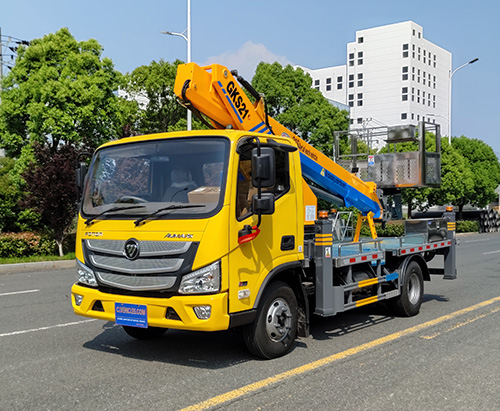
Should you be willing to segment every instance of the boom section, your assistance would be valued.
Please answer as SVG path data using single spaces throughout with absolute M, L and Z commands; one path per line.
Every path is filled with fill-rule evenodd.
M 174 91 L 182 104 L 196 113 L 205 115 L 210 121 L 212 127 L 222 129 L 230 127 L 234 129 L 289 137 L 295 141 L 300 151 L 303 176 L 311 180 L 321 188 L 329 193 L 341 198 L 347 207 L 354 206 L 365 216 L 372 212 L 374 218 L 382 218 L 382 207 L 376 192 L 376 184 L 372 182 L 365 182 L 349 172 L 284 126 L 266 114 L 264 99 L 247 84 L 247 88 L 255 98 L 255 102 L 251 101 L 236 78 L 226 67 L 216 64 L 202 67 L 194 63 L 179 65 L 175 82 Z M 245 82 L 240 76 L 239 81 Z

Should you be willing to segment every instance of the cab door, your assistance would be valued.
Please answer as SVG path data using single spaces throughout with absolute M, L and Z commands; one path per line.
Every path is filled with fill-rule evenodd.
M 258 216 L 252 211 L 252 196 L 257 193 L 257 187 L 252 186 L 252 151 L 253 145 L 249 145 L 236 155 L 233 171 L 235 170 L 233 193 L 235 193 L 235 204 L 230 212 L 230 220 L 229 241 L 230 245 L 229 262 L 229 313 L 253 309 L 260 288 L 270 271 L 282 264 L 298 260 L 298 250 L 303 242 L 303 238 L 298 238 L 296 189 L 295 178 L 291 178 L 291 154 L 275 148 L 276 176 L 274 187 L 262 188 L 262 192 L 270 192 L 274 194 L 275 200 L 275 210 L 273 214 L 262 216 L 259 235 L 251 241 L 243 244 L 238 243 L 238 233 L 247 225 L 254 227 L 258 221 Z

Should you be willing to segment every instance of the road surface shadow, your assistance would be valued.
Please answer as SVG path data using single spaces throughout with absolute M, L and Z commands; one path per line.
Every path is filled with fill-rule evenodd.
M 228 368 L 238 364 L 258 359 L 252 356 L 246 349 L 241 332 L 233 330 L 214 332 L 197 332 L 169 329 L 164 336 L 158 339 L 146 341 L 137 340 L 131 337 L 119 326 L 111 322 L 102 324 L 102 330 L 91 340 L 82 345 L 88 349 L 146 361 L 168 363 L 204 369 L 219 369 Z M 309 333 L 313 339 L 321 341 L 361 331 L 396 319 L 383 303 L 377 303 L 325 318 L 312 315 Z M 425 294 L 423 306 L 430 301 L 445 302 L 449 300 L 440 295 Z M 298 339 L 294 345 L 294 349 L 307 348 L 307 339 Z
M 255 359 L 246 349 L 241 334 L 232 330 L 216 332 L 195 332 L 169 329 L 162 337 L 154 340 L 136 340 L 125 333 L 121 326 L 108 322 L 103 325 L 102 330 L 94 339 L 83 344 L 84 348 L 145 361 L 158 362 L 181 365 L 205 369 L 219 369 L 229 367 Z

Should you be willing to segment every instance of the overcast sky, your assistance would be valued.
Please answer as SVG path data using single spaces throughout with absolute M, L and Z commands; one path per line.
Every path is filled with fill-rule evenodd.
M 500 118 L 499 93 L 500 47 L 498 43 L 498 18 L 500 14 L 500 2 L 492 0 L 465 1 L 461 0 L 421 0 L 417 2 L 373 0 L 344 1 L 322 0 L 303 1 L 293 0 L 255 0 L 251 1 L 221 0 L 191 0 L 192 16 L 192 60 L 200 64 L 216 62 L 237 70 L 250 80 L 257 64 L 261 61 L 297 64 L 311 68 L 320 68 L 346 63 L 346 43 L 353 41 L 357 30 L 410 20 L 424 27 L 424 38 L 453 53 L 453 69 L 476 57 L 480 61 L 457 72 L 453 78 L 453 135 L 462 135 L 483 140 L 500 156 L 500 140 L 497 122 Z M 187 26 L 187 0 L 147 0 L 135 1 L 88 0 L 84 1 L 64 0 L 14 0 L 3 3 L 0 9 L 0 25 L 3 41 L 7 35 L 29 41 L 67 26 L 78 41 L 96 38 L 104 48 L 104 55 L 111 58 L 119 71 L 128 72 L 141 65 L 147 65 L 153 60 L 186 60 L 186 43 L 182 38 L 163 35 L 160 31 L 182 32 Z

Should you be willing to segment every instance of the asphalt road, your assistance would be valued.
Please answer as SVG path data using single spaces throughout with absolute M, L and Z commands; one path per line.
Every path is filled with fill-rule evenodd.
M 495 410 L 500 408 L 500 233 L 462 236 L 458 254 L 458 280 L 449 281 L 436 277 L 426 284 L 425 301 L 418 316 L 410 318 L 393 318 L 380 306 L 369 306 L 330 318 L 313 318 L 311 337 L 297 340 L 294 350 L 285 357 L 270 361 L 255 360 L 247 352 L 237 332 L 198 333 L 170 330 L 160 340 L 145 342 L 132 340 L 115 324 L 74 316 L 70 302 L 70 288 L 75 276 L 73 268 L 27 269 L 0 273 L 0 410 L 177 410 L 181 409 L 274 410 L 435 410 Z

